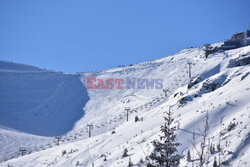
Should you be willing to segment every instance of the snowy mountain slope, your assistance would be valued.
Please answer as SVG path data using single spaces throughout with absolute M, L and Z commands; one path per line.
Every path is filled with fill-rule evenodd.
M 76 121 L 80 119 L 84 114 L 83 107 L 88 100 L 88 96 L 86 90 L 79 79 L 79 76 L 75 75 L 70 75 L 49 71 L 41 70 L 35 67 L 18 64 L 4 62 L 0 62 L 0 124 L 0 141 L 1 152 L 0 161 L 6 158 L 15 157 L 18 153 L 19 146 L 31 148 L 28 152 L 32 150 L 42 150 L 34 147 L 46 147 L 44 145 L 53 142 L 50 137 L 52 137 L 66 133 L 72 129 Z M 48 136 L 46 137 L 38 137 L 40 136 Z M 9 149 L 2 149 L 7 147 Z
M 87 120 L 91 120 L 95 122 L 99 120 L 104 120 L 109 117 L 120 117 L 120 115 L 124 115 L 125 111 L 124 112 L 125 107 L 130 107 L 135 110 L 139 110 L 144 107 L 142 105 L 150 103 L 153 99 L 157 102 L 157 98 L 165 99 L 164 92 L 160 89 L 126 89 L 126 79 L 127 77 L 131 78 L 135 77 L 139 79 L 163 79 L 163 88 L 168 90 L 170 94 L 176 90 L 180 86 L 182 86 L 188 83 L 189 79 L 187 74 L 188 70 L 187 61 L 192 58 L 195 54 L 194 61 L 198 61 L 203 59 L 203 50 L 199 48 L 197 49 L 190 49 L 183 52 L 174 56 L 170 56 L 162 59 L 150 62 L 142 63 L 127 67 L 121 68 L 116 68 L 105 71 L 98 73 L 83 73 L 82 78 L 83 84 L 84 82 L 86 86 L 86 77 L 95 76 L 103 79 L 112 78 L 117 79 L 121 78 L 125 81 L 124 85 L 125 89 L 119 90 L 114 89 L 110 90 L 105 90 L 101 89 L 95 90 L 88 90 L 88 93 L 91 99 L 84 108 L 87 114 L 79 123 L 86 122 Z M 204 68 L 208 68 L 204 62 Z M 100 99 L 102 100 L 100 106 Z M 150 104 L 148 104 L 149 108 Z
M 178 141 L 183 144 L 179 149 L 180 153 L 185 155 L 188 149 L 194 152 L 190 142 L 193 131 L 196 135 L 197 146 L 201 138 L 200 133 L 198 129 L 203 127 L 206 111 L 209 113 L 209 122 L 210 128 L 209 135 L 211 140 L 214 145 L 218 144 L 219 132 L 223 132 L 221 144 L 223 150 L 222 161 L 229 166 L 248 166 L 250 163 L 247 158 L 250 154 L 249 144 L 250 94 L 250 80 L 249 76 L 250 68 L 249 64 L 250 50 L 250 46 L 233 50 L 212 54 L 205 60 L 202 48 L 187 49 L 175 55 L 150 62 L 142 63 L 127 67 L 120 68 L 116 68 L 97 73 L 82 73 L 81 78 L 82 82 L 86 85 L 86 77 L 90 76 L 100 78 L 120 78 L 133 77 L 150 79 L 155 78 L 163 78 L 164 88 L 169 90 L 167 98 L 161 89 L 132 89 L 110 90 L 88 90 L 89 100 L 84 108 L 85 114 L 75 125 L 73 130 L 63 137 L 66 141 L 70 136 L 75 137 L 74 142 L 67 143 L 25 156 L 14 159 L 1 163 L 0 166 L 7 166 L 8 164 L 14 166 L 86 166 L 120 166 L 122 167 L 127 166 L 130 158 L 135 166 L 139 166 L 138 162 L 150 153 L 152 149 L 151 141 L 158 137 L 159 133 L 159 128 L 163 121 L 163 117 L 164 111 L 168 110 L 171 104 L 176 123 L 179 124 Z M 95 126 L 92 132 L 93 137 L 87 138 L 86 126 L 91 123 Z M 192 60 L 192 82 L 188 77 L 187 70 L 187 62 Z M 130 107 L 134 111 L 129 114 L 129 121 L 126 123 L 125 107 Z M 122 158 L 124 148 L 128 149 L 129 157 Z M 193 166 L 184 159 L 183 159 L 180 166 Z M 218 153 L 210 156 L 210 167 L 212 164 L 214 157 L 218 157 Z M 144 120 L 135 123 L 134 118 L 137 115 Z M 222 125 L 219 123 L 223 117 Z M 198 159 L 196 155 L 193 159 Z M 193 162 L 197 164 L 198 160 Z
M 2 126 L 33 134 L 44 136 L 49 136 L 60 135 L 68 131 L 73 125 L 75 121 L 83 116 L 82 108 L 87 100 L 87 94 L 78 78 L 74 76 L 57 74 L 58 73 L 32 73 L 24 72 L 20 74 L 12 72 L 1 72 L 2 81 L 0 86 L 1 90 L 1 113 L 0 122 Z M 54 119 L 57 119 L 57 123 L 54 125 Z M 70 117 L 66 116 L 70 114 Z

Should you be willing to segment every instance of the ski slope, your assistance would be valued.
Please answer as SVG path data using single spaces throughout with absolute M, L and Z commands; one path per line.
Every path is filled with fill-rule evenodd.
M 29 153 L 30 152 L 50 147 L 48 144 L 53 142 L 54 136 L 66 134 L 68 131 L 72 130 L 76 121 L 83 117 L 84 113 L 83 107 L 89 99 L 85 88 L 79 79 L 79 76 L 71 74 L 69 75 L 56 72 L 42 70 L 31 66 L 24 65 L 5 62 L 0 62 L 0 132 L 0 161 L 13 157 L 18 156 L 19 147 L 26 147 Z
M 177 139 L 182 144 L 179 148 L 179 153 L 185 155 L 190 149 L 194 161 L 188 163 L 185 158 L 181 162 L 181 166 L 198 166 L 198 156 L 193 154 L 194 150 L 191 144 L 192 134 L 196 134 L 196 142 L 198 146 L 201 139 L 200 129 L 203 129 L 206 112 L 209 112 L 209 137 L 212 144 L 217 145 L 219 141 L 219 133 L 223 132 L 221 142 L 223 153 L 220 160 L 228 166 L 249 166 L 250 146 L 250 80 L 249 76 L 250 70 L 249 62 L 250 56 L 250 46 L 211 54 L 205 59 L 203 48 L 191 48 L 161 59 L 125 67 L 119 67 L 95 73 L 63 74 L 41 70 L 22 70 L 15 68 L 15 64 L 11 64 L 12 69 L 2 68 L 0 75 L 7 78 L 1 82 L 1 97 L 0 103 L 8 113 L 17 113 L 17 103 L 21 102 L 20 106 L 25 108 L 26 113 L 21 113 L 21 118 L 7 114 L 1 114 L 6 118 L 0 117 L 1 126 L 0 133 L 1 145 L 1 155 L 13 155 L 18 147 L 25 145 L 31 150 L 30 154 L 25 156 L 15 155 L 12 159 L 2 162 L 0 166 L 25 166 L 29 167 L 56 166 L 64 167 L 73 166 L 88 166 L 127 167 L 130 159 L 135 166 L 146 166 L 139 162 L 151 153 L 152 149 L 151 141 L 158 138 L 160 126 L 163 122 L 163 116 L 170 106 L 176 123 L 179 127 Z M 104 79 L 111 78 L 121 78 L 134 77 L 144 79 L 150 79 L 163 78 L 163 88 L 168 90 L 167 97 L 162 89 L 114 89 L 110 90 L 98 89 L 86 89 L 86 77 L 95 77 Z M 11 83 L 15 81 L 17 85 L 28 83 L 24 78 L 35 80 L 42 77 L 46 78 L 42 83 L 46 84 L 46 89 L 51 87 L 51 92 L 41 92 L 41 100 L 32 102 L 36 107 L 26 109 L 23 104 L 28 98 L 33 99 L 38 96 L 36 92 L 42 90 L 40 87 L 27 86 L 25 92 L 11 101 L 8 101 L 6 96 L 11 93 Z M 62 118 L 52 117 L 47 115 L 46 105 L 56 107 L 49 110 L 57 115 L 63 110 Z M 56 146 L 53 142 L 53 135 L 62 135 L 61 145 Z M 43 132 L 44 128 L 40 127 L 40 123 L 48 120 L 50 124 L 49 132 Z M 34 113 L 38 114 L 33 127 L 27 128 L 34 123 L 29 121 L 24 125 L 19 122 L 23 120 L 34 120 Z M 93 124 L 92 137 L 88 138 L 87 125 Z M 187 62 L 192 62 L 192 78 L 189 78 Z M 218 153 L 209 156 L 209 166 L 213 164 L 214 157 L 218 158 Z M 126 107 L 130 107 L 132 111 L 129 114 L 129 121 L 126 121 Z M 127 148 L 129 156 L 122 158 L 124 148 Z M 135 123 L 135 115 L 144 119 Z M 33 92 L 25 98 L 21 98 L 28 92 Z M 70 123 L 64 125 L 64 119 L 68 119 Z M 21 77 L 13 77 L 17 72 Z M 13 93 L 18 92 L 21 88 L 17 88 Z M 83 113 L 79 115 L 80 108 Z M 53 130 L 54 127 L 59 129 Z

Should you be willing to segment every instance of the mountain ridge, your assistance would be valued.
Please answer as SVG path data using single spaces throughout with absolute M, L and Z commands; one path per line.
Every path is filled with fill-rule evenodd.
M 248 141 L 249 125 L 249 115 L 250 103 L 246 100 L 250 98 L 249 85 L 249 73 L 250 69 L 249 64 L 242 64 L 232 63 L 232 61 L 238 62 L 242 57 L 249 58 L 250 46 L 240 48 L 221 52 L 211 53 L 206 59 L 203 47 L 186 49 L 174 55 L 163 58 L 158 60 L 141 63 L 130 66 L 109 69 L 101 72 L 87 73 L 79 73 L 79 79 L 86 88 L 86 77 L 93 76 L 100 78 L 124 78 L 128 77 L 147 78 L 163 78 L 164 89 L 168 90 L 167 97 L 162 90 L 152 89 L 92 90 L 87 90 L 89 99 L 83 108 L 85 115 L 75 122 L 74 127 L 64 135 L 62 137 L 64 141 L 62 145 L 55 147 L 51 144 L 52 148 L 15 159 L 0 163 L 3 167 L 8 164 L 16 166 L 38 166 L 43 164 L 55 166 L 73 166 L 77 164 L 81 166 L 92 166 L 93 162 L 97 166 L 127 166 L 129 159 L 120 157 L 124 148 L 128 148 L 129 153 L 133 164 L 139 164 L 140 158 L 145 160 L 145 156 L 152 150 L 151 141 L 157 138 L 159 134 L 159 128 L 163 121 L 163 117 L 164 111 L 168 109 L 170 105 L 173 106 L 174 117 L 176 121 L 180 123 L 180 129 L 178 133 L 178 139 L 182 144 L 180 151 L 181 154 L 185 155 L 188 149 L 194 151 L 189 141 L 192 137 L 193 132 L 197 132 L 197 144 L 199 144 L 198 128 L 201 128 L 205 115 L 205 111 L 209 111 L 210 117 L 211 135 L 214 139 L 214 144 L 218 144 L 218 136 L 221 127 L 227 129 L 231 122 L 237 124 L 234 130 L 226 131 L 224 136 L 226 138 L 223 142 L 224 151 L 223 160 L 231 166 L 238 164 L 245 166 L 250 163 L 247 158 L 250 153 Z M 87 124 L 93 124 L 94 128 L 92 132 L 93 137 L 88 139 Z M 132 111 L 129 115 L 129 122 L 126 121 L 125 110 L 126 107 L 130 107 Z M 188 62 L 192 62 L 191 70 L 192 74 L 192 79 L 188 75 Z M 182 160 L 180 166 L 192 166 L 192 164 Z M 144 121 L 134 122 L 134 118 L 137 114 Z M 236 140 L 237 134 L 246 144 L 241 146 L 240 140 Z M 211 165 L 213 158 L 219 156 L 215 154 L 210 157 L 209 165 Z M 219 124 L 221 118 L 224 118 L 223 126 Z M 103 161 L 102 155 L 106 155 L 107 161 Z M 60 154 L 66 149 L 66 156 Z M 230 140 L 234 141 L 234 145 L 230 144 Z M 47 142 L 52 140 L 50 137 Z M 216 46 L 220 44 L 213 44 Z

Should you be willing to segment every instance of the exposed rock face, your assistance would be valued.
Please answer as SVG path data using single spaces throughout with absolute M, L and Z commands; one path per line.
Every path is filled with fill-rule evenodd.
M 241 66 L 244 66 L 250 64 L 250 54 L 244 54 L 246 55 L 241 55 L 241 56 L 235 59 L 230 60 L 228 66 L 230 68 Z
M 197 84 L 201 81 L 201 77 L 199 76 L 197 77 L 191 81 L 188 85 L 188 89 L 192 88 L 193 86 Z

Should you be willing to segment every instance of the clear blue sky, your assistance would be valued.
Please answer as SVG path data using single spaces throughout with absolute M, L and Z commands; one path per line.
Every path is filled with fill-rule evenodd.
M 164 57 L 191 46 L 200 46 L 206 43 L 211 43 L 224 40 L 228 38 L 234 33 L 244 31 L 250 22 L 250 0 L 185 0 L 38 0 L 0 0 L 0 60 L 4 60 L 27 64 L 58 71 L 71 72 L 98 71 L 121 65 L 127 65 Z

